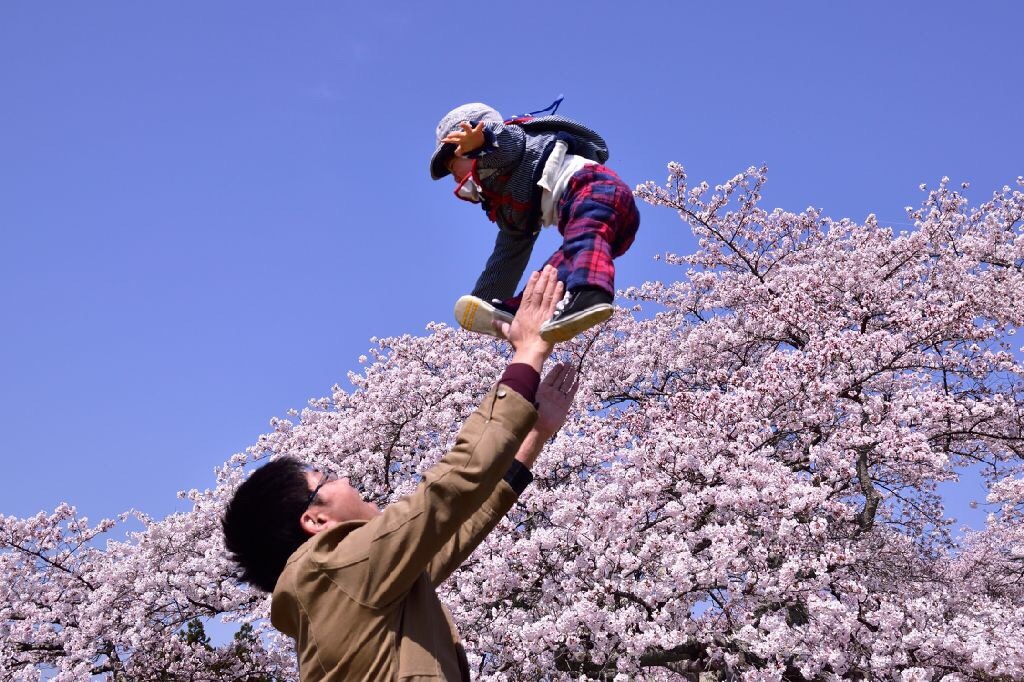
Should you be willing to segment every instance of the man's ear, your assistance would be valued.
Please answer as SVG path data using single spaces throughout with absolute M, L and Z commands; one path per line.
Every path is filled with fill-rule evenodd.
M 300 520 L 300 524 L 302 528 L 307 534 L 311 536 L 316 534 L 325 528 L 325 519 L 320 515 L 308 509 L 303 512 Z

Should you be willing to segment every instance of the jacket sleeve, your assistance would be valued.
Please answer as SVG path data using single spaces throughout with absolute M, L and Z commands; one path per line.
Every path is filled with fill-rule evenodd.
M 520 126 L 514 125 L 507 125 L 496 123 L 484 123 L 485 142 L 481 147 L 467 154 L 467 157 L 477 159 L 477 169 L 494 169 L 501 173 L 511 172 L 522 160 L 524 153 L 526 141 L 526 134 Z
M 495 298 L 503 300 L 513 296 L 528 264 L 538 234 L 518 234 L 499 229 L 493 250 L 471 293 L 487 302 Z
M 321 569 L 354 600 L 372 608 L 385 607 L 404 595 L 442 549 L 491 496 L 510 464 L 522 441 L 536 420 L 535 408 L 516 392 L 499 384 L 468 419 L 459 434 L 454 448 L 426 472 L 415 492 L 387 507 L 381 515 L 354 530 L 335 547 L 316 558 Z
M 506 481 L 499 481 L 489 498 L 459 529 L 449 542 L 434 556 L 427 569 L 431 582 L 436 587 L 446 580 L 456 568 L 462 564 L 512 507 L 519 497 Z

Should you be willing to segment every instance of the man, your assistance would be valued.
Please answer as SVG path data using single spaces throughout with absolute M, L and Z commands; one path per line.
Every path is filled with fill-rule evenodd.
M 575 371 L 558 364 L 540 384 L 540 370 L 553 346 L 540 337 L 540 327 L 549 319 L 564 290 L 554 268 L 548 267 L 530 277 L 520 308 L 511 323 L 502 323 L 499 332 L 513 344 L 514 355 L 502 378 L 464 425 L 453 449 L 426 473 L 416 492 L 381 511 L 363 499 L 345 478 L 337 480 L 304 469 L 297 461 L 285 457 L 262 467 L 240 486 L 225 513 L 223 524 L 227 546 L 243 569 L 243 579 L 272 594 L 271 623 L 295 640 L 302 680 L 469 680 L 468 666 L 454 626 L 434 590 L 463 562 L 510 508 L 531 478 L 529 470 L 546 440 L 562 426 L 576 389 Z

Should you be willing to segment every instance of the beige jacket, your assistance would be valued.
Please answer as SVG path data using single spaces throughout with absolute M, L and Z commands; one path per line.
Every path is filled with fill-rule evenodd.
M 369 522 L 349 522 L 315 535 L 291 555 L 272 596 L 271 624 L 295 640 L 301 679 L 342 681 L 435 680 L 468 680 L 468 672 L 456 629 L 434 590 L 458 567 L 516 501 L 516 492 L 502 479 L 522 441 L 536 420 L 536 409 L 516 392 L 501 385 L 492 390 L 464 425 L 452 450 L 427 472 L 415 493 L 394 503 Z

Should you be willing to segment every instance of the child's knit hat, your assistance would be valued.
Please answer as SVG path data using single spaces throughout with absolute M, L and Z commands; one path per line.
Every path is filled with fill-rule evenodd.
M 501 114 L 493 108 L 483 103 L 468 103 L 460 106 L 445 114 L 437 125 L 436 132 L 436 140 L 437 146 L 430 160 L 430 171 L 432 179 L 437 180 L 442 178 L 449 174 L 447 162 L 455 152 L 456 144 L 441 142 L 450 133 L 459 129 L 459 124 L 464 121 L 471 122 L 504 122 Z

